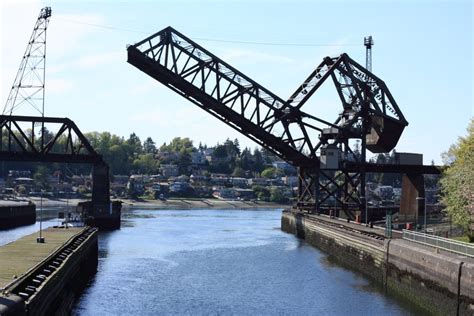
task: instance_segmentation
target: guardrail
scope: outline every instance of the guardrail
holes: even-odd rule
[[[410,240],[419,243],[435,247],[456,253],[468,256],[470,257],[474,257],[474,245],[467,243],[450,239],[412,231],[408,230],[403,230],[403,239]]]

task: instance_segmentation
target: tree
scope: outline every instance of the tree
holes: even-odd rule
[[[183,153],[182,152],[177,162],[178,167],[179,171],[180,174],[184,174],[189,175],[190,173],[189,166],[190,166],[192,161],[190,153],[186,152]]]
[[[254,164],[253,171],[259,172],[260,174],[264,168],[264,162],[263,157],[261,151],[257,148],[256,147],[253,154],[254,158]]]
[[[216,158],[222,159],[227,158],[227,150],[225,145],[221,145],[217,144],[213,152],[213,156]]]
[[[170,143],[169,145],[164,144],[160,147],[160,151],[165,151],[183,154],[187,153],[189,154],[195,150],[194,145],[193,147],[193,142],[188,138],[175,137]]]
[[[245,175],[245,170],[243,168],[239,167],[235,167],[232,174],[233,177],[241,177],[239,178],[245,177],[246,173]]]
[[[236,139],[238,138],[234,139],[233,145],[235,152],[236,150],[237,155],[240,155],[241,153],[240,145],[238,139]]]
[[[148,153],[150,154],[143,154],[139,155],[137,159],[134,160],[133,164],[134,168],[139,172],[137,173],[152,174],[157,173],[158,169],[158,164],[153,155],[153,154]]]
[[[255,193],[258,199],[264,201],[268,201],[270,197],[270,194],[269,190],[265,187],[259,185],[256,185],[252,186],[252,189]]]
[[[288,202],[288,198],[284,196],[284,195],[281,189],[276,187],[272,187],[270,190],[270,196],[269,200],[272,202],[282,203],[283,202]]]
[[[453,223],[465,229],[471,240],[474,239],[473,225],[474,221],[474,119],[471,119],[468,129],[468,135],[465,137],[460,137],[457,143],[453,145],[449,148],[448,152],[443,155],[443,160],[450,165],[444,173],[441,180],[442,192],[443,194],[442,201],[446,206],[447,213],[452,219]]]
[[[123,145],[114,145],[109,148],[107,155],[104,155],[104,158],[109,165],[112,174],[128,174],[130,169],[129,157]]]
[[[137,155],[141,153],[142,151],[142,146],[140,138],[134,133],[132,133],[126,141],[126,143],[130,146],[131,152],[132,154]]]
[[[49,188],[49,183],[48,178],[50,171],[45,166],[41,165],[39,165],[36,170],[36,171],[33,176],[36,185],[40,187],[41,189],[48,190]]]
[[[274,167],[270,167],[262,171],[261,176],[265,178],[274,178],[284,176],[284,171],[280,169]]]
[[[245,148],[242,152],[239,160],[238,161],[238,166],[245,170],[251,170],[252,155],[249,149],[247,148]]]
[[[143,151],[147,154],[155,154],[157,149],[155,143],[152,139],[153,138],[149,137],[144,141],[143,146]]]

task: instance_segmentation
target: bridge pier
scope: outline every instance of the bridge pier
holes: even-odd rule
[[[402,188],[400,206],[400,215],[410,217],[416,221],[424,216],[425,203],[425,199],[424,179],[423,174],[404,174],[402,178]]]
[[[107,209],[110,203],[109,178],[109,170],[108,166],[104,163],[98,163],[93,165],[92,178],[93,185],[92,192],[92,204],[96,210],[103,210]]]
[[[101,162],[93,165],[92,178],[93,182],[92,195],[92,201],[80,202],[78,207],[82,208],[82,213],[86,215],[86,224],[97,227],[101,230],[114,230],[120,228],[121,210],[121,202],[117,201],[110,201],[109,182],[109,168],[107,164]]]

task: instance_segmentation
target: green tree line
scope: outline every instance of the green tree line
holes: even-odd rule
[[[474,119],[471,119],[467,130],[467,136],[459,138],[457,142],[451,146],[447,152],[443,154],[443,160],[448,166],[443,175],[441,181],[443,197],[441,201],[445,204],[447,213],[455,224],[463,228],[467,234],[471,242],[474,241],[474,147]]]

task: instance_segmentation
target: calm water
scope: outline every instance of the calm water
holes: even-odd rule
[[[40,227],[40,212],[37,208],[37,219],[35,224],[28,225],[9,229],[7,230],[0,230],[0,246],[9,243],[18,239],[22,237],[39,231]],[[41,224],[42,228],[45,229],[60,224],[61,220],[57,219],[59,211],[64,211],[60,208],[43,208],[43,220]]]
[[[280,231],[280,211],[272,210],[235,211],[227,210],[196,210],[150,211],[131,211],[127,216],[120,231],[100,234],[100,255],[98,273],[79,301],[73,315],[214,315],[218,314],[245,315],[279,314],[294,315],[408,315],[412,313],[397,302],[383,295],[381,291],[364,278],[330,263],[325,254],[293,236]]]

